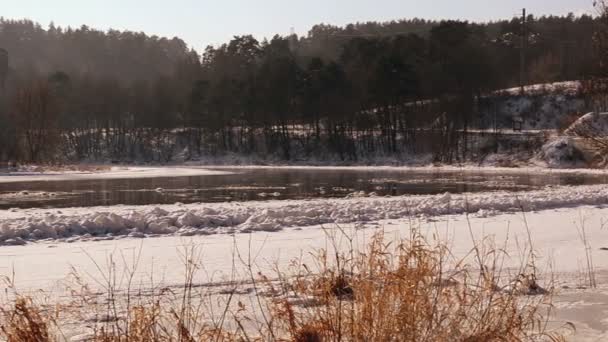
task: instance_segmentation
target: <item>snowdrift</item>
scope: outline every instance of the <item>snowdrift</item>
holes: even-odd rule
[[[221,233],[238,233],[257,231],[278,231],[286,228],[305,227],[326,224],[337,224],[380,221],[386,219],[401,219],[411,217],[426,217],[451,214],[474,213],[479,216],[487,216],[502,212],[525,211],[583,205],[608,204],[608,185],[599,186],[559,187],[519,193],[499,192],[474,194],[362,198],[313,200],[307,201],[276,201],[262,202],[174,205],[161,206],[76,208],[59,210],[34,209],[12,212],[0,212],[0,245],[18,245],[46,239],[61,240],[69,242],[81,239],[114,239],[118,237],[143,237],[165,235],[177,235],[186,236]]]
[[[565,81],[563,82],[559,82],[539,84],[527,85],[524,88],[525,95],[530,96],[540,95],[547,94],[561,94],[571,96],[576,96],[580,91],[582,86],[580,81]],[[517,96],[521,94],[521,87],[512,88],[496,91],[495,94],[507,94],[513,96]]]
[[[564,134],[570,136],[581,136],[585,137],[592,136],[604,136],[608,135],[608,113],[596,113],[592,112],[584,115],[578,119],[569,127],[564,131]]]
[[[579,149],[571,138],[567,137],[560,137],[550,141],[543,146],[539,155],[540,159],[546,163],[547,167],[552,168],[570,168],[585,167],[584,155]]]
[[[21,182],[29,182],[42,181],[46,182],[53,181],[99,180],[100,179],[125,179],[148,178],[171,177],[183,177],[206,176],[223,175],[230,174],[230,172],[215,170],[208,170],[203,168],[181,167],[114,167],[108,170],[88,172],[78,171],[61,171],[57,172],[53,171],[40,172],[18,171],[4,173],[0,173],[0,183]]]

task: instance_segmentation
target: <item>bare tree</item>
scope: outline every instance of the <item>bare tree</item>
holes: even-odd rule
[[[608,110],[608,1],[604,0],[598,0],[593,3],[598,14],[597,19],[594,24],[593,39],[593,46],[594,62],[593,70],[587,79],[583,81],[582,88],[583,93],[587,99],[591,102],[590,104],[594,111],[601,112]]]
[[[5,86],[6,80],[8,73],[8,64],[9,60],[8,53],[5,49],[0,48],[0,95],[3,91]]]
[[[14,121],[17,122],[19,138],[22,138],[28,161],[40,161],[44,153],[51,153],[56,142],[57,134],[57,124],[58,112],[48,84],[44,81],[34,81],[18,89],[13,98],[13,109]]]

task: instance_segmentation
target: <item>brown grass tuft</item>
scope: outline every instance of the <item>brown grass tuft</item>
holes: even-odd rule
[[[46,342],[51,340],[50,335],[49,326],[50,320],[42,314],[40,309],[33,303],[30,298],[20,297],[15,300],[14,306],[9,309],[1,309],[2,317],[0,328],[7,342]]]
[[[294,342],[322,342],[323,340],[321,333],[317,327],[313,326],[304,326],[298,331],[297,331],[294,337]]]

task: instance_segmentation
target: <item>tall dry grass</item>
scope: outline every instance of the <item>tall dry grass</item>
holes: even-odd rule
[[[539,287],[533,274],[520,273],[514,279],[501,274],[499,252],[494,249],[476,249],[480,253],[476,259],[482,264],[474,265],[458,262],[452,268],[446,268],[446,262],[450,257],[449,250],[441,244],[431,245],[420,234],[415,234],[409,241],[387,242],[382,234],[377,234],[364,252],[328,253],[322,250],[318,257],[314,272],[306,265],[299,265],[300,272],[298,276],[282,283],[282,288],[275,290],[280,299],[273,301],[271,308],[273,324],[270,328],[294,341],[517,341],[545,339],[560,340],[560,336],[547,331],[547,321],[550,299],[549,292]],[[307,305],[293,305],[289,299],[309,298]]]
[[[80,304],[67,306],[73,311],[101,310],[104,318],[96,321],[88,338],[92,341],[305,341],[516,341],[563,340],[563,336],[547,330],[551,307],[551,294],[537,283],[536,275],[527,265],[513,273],[503,270],[504,254],[492,244],[484,242],[471,251],[471,255],[463,260],[455,260],[446,246],[437,242],[430,242],[414,231],[408,240],[390,241],[381,233],[375,234],[365,248],[359,250],[350,239],[350,248],[340,249],[332,237],[328,249],[315,252],[311,264],[297,260],[286,270],[277,269],[271,277],[255,272],[251,257],[234,257],[248,269],[249,275],[245,283],[251,291],[239,292],[239,283],[229,283],[221,293],[204,294],[208,287],[196,285],[197,273],[202,269],[196,248],[189,249],[182,254],[185,267],[183,286],[179,289],[160,288],[132,290],[132,277],[135,267],[130,269],[131,277],[124,282],[126,288],[119,288],[116,274],[105,275],[103,300],[96,299],[83,279],[77,277],[73,300]],[[42,305],[30,298],[16,295],[16,301],[0,310],[0,338],[9,341],[53,341],[62,339],[62,320],[50,313],[49,306]]]

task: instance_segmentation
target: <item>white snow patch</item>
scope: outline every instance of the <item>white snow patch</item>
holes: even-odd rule
[[[562,94],[572,96],[577,95],[581,88],[581,81],[563,81],[565,82],[546,83],[540,84],[528,85],[524,87],[524,91],[526,95],[558,94]],[[497,91],[496,93],[503,93],[508,94],[514,96],[521,94],[521,87],[514,87],[516,88],[511,88]]]
[[[584,158],[582,152],[577,147],[572,139],[568,137],[560,137],[546,143],[542,148],[540,154],[540,158],[546,163],[548,167],[555,168],[565,168],[580,167],[584,166]]]
[[[22,171],[4,173],[0,173],[0,183],[23,182],[46,181],[66,181],[81,180],[104,179],[123,179],[146,178],[177,177],[203,176],[222,175],[231,174],[230,172],[200,168],[170,167],[115,167],[107,171],[91,172],[74,171],[56,172],[20,172]]]
[[[577,120],[567,129],[564,132],[565,135],[576,136],[584,135],[589,136],[595,136],[602,137],[608,135],[608,113],[598,113],[592,112],[582,116]]]

